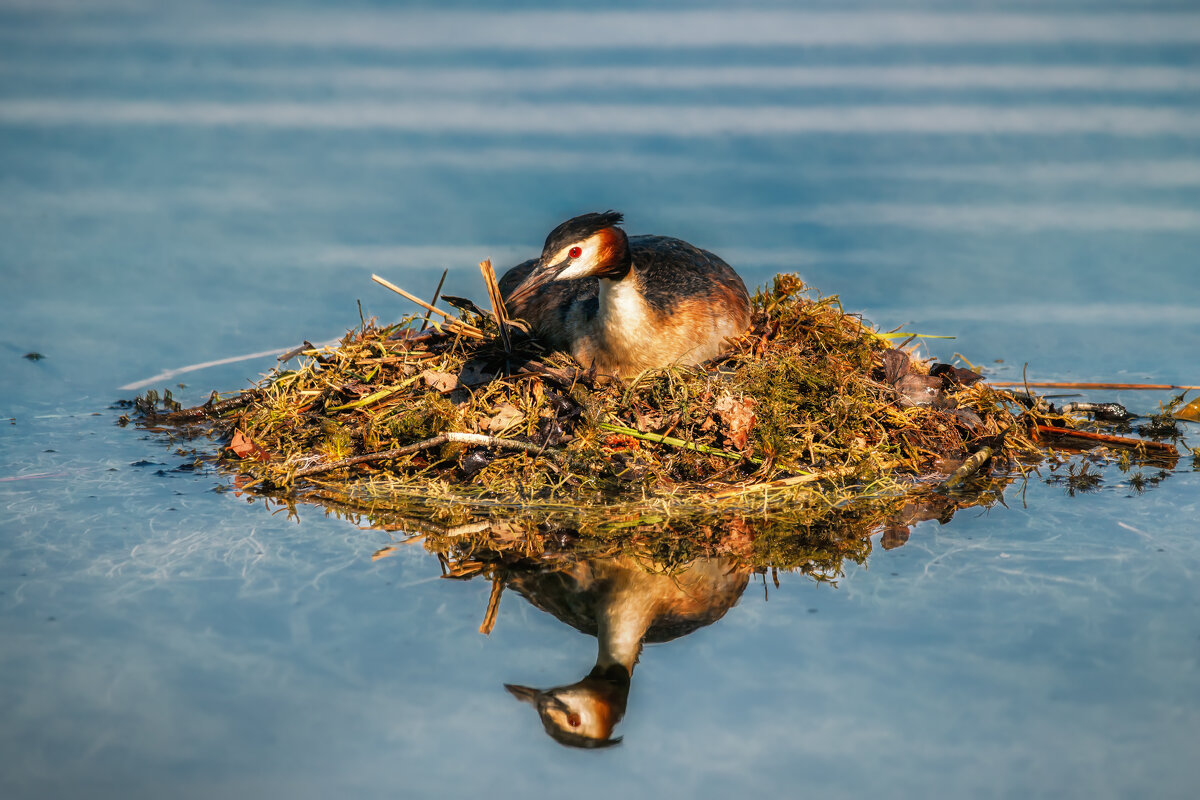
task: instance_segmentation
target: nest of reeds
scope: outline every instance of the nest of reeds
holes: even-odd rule
[[[224,443],[218,463],[239,475],[238,488],[453,524],[481,510],[492,515],[553,512],[600,519],[610,526],[736,509],[802,515],[866,500],[900,504],[915,492],[985,485],[990,473],[1006,474],[1024,459],[1042,457],[1036,430],[1071,423],[1027,396],[991,387],[971,370],[913,359],[856,315],[845,313],[836,297],[815,298],[795,275],[781,275],[752,298],[752,326],[720,359],[701,366],[652,370],[627,380],[605,378],[552,351],[498,313],[455,299],[458,311],[439,320],[413,316],[391,326],[365,322],[334,346],[303,350],[297,367],[276,369],[252,387],[192,409],[163,408],[154,392],[137,401],[144,423],[213,434]]]
[[[623,380],[606,377],[546,348],[504,313],[488,263],[493,312],[448,296],[456,314],[419,302],[443,319],[414,315],[390,326],[367,321],[330,347],[301,349],[296,368],[278,368],[252,387],[187,410],[151,391],[135,403],[142,425],[212,435],[223,443],[217,463],[238,476],[237,488],[288,500],[303,499],[375,516],[419,518],[449,526],[482,516],[574,519],[574,524],[614,530],[732,511],[784,516],[797,525],[825,510],[876,504],[875,519],[883,519],[916,495],[937,492],[994,499],[989,482],[1003,482],[1021,463],[1045,456],[1037,432],[1074,432],[1073,422],[1028,393],[996,389],[969,369],[914,359],[894,341],[905,336],[878,332],[831,297],[813,296],[796,275],[780,275],[752,298],[751,326],[721,358],[701,366],[655,369]]]

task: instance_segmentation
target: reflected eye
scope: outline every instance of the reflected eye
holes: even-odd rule
[[[571,727],[578,727],[581,723],[581,719],[579,715],[574,713],[569,714],[567,719],[568,723]]]
[[[582,249],[577,246],[571,248],[568,252],[568,256],[573,259],[580,257],[582,253]]]

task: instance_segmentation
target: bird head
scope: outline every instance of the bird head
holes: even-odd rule
[[[559,225],[548,235],[540,258],[525,280],[516,286],[506,300],[510,305],[518,306],[551,281],[596,277],[618,280],[626,276],[632,264],[627,236],[619,226],[623,216],[614,210],[601,213],[589,213],[575,217]]]
[[[621,742],[621,737],[611,738],[612,730],[624,715],[630,683],[629,672],[619,664],[607,668],[597,667],[586,677],[576,683],[543,691],[529,687],[505,684],[505,688],[516,698],[533,706],[537,711],[547,734],[563,745],[584,748],[599,748],[612,746]]]

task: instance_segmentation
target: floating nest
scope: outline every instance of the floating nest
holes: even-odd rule
[[[720,359],[701,366],[652,370],[627,380],[610,379],[540,345],[517,324],[462,299],[447,298],[459,311],[434,320],[415,316],[388,327],[365,321],[333,347],[305,347],[295,368],[277,368],[254,386],[189,410],[151,391],[135,403],[141,425],[188,435],[208,434],[222,441],[218,466],[236,474],[236,488],[284,499],[318,502],[389,527],[420,520],[444,530],[475,522],[563,526],[609,534],[752,515],[790,529],[836,514],[868,527],[901,518],[916,499],[937,495],[940,515],[964,505],[995,502],[1010,477],[1045,456],[1045,430],[1072,432],[1078,423],[1027,393],[995,389],[972,370],[911,359],[904,334],[881,334],[842,307],[836,297],[814,297],[797,276],[781,275],[752,299],[752,326]]]

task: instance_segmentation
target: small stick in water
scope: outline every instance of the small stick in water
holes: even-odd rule
[[[1095,389],[1106,390],[1200,390],[1200,386],[1156,384],[1083,382],[989,382],[988,385],[995,387],[1017,387],[1024,386],[1042,388]]]
[[[479,628],[479,633],[486,635],[490,635],[494,627],[497,617],[499,604],[504,587],[504,582],[498,575],[492,578],[492,586],[488,604],[485,616]]]
[[[963,483],[966,479],[979,470],[992,457],[993,453],[991,447],[984,446],[967,458],[942,484],[942,488],[954,488]]]
[[[1035,429],[1038,435],[1066,441],[1074,440],[1090,447],[1101,445],[1130,450],[1142,450],[1149,455],[1164,456],[1170,458],[1178,458],[1178,449],[1171,443],[1078,430],[1038,424]]]

